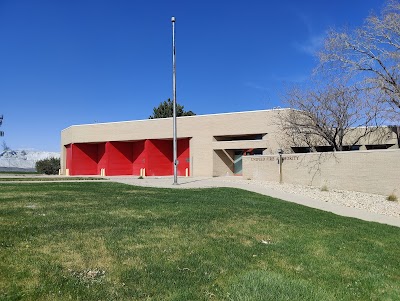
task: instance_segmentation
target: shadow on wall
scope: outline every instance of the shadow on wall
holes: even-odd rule
[[[142,168],[146,170],[146,175],[155,176],[173,175],[173,167],[172,140],[143,140],[141,141],[127,141],[92,143],[77,143],[66,146],[66,167],[69,171],[69,175],[100,175],[103,169],[106,175],[139,175]],[[178,161],[180,162],[178,166],[178,175],[186,175],[186,170],[190,169],[190,159],[189,138],[178,139]]]
[[[229,175],[233,175],[234,173],[234,151],[230,150],[214,150],[213,163],[213,176],[224,176],[228,174]]]

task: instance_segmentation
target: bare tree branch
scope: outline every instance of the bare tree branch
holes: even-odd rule
[[[379,91],[380,96],[375,100],[386,104],[385,110],[388,114],[388,118],[399,120],[400,112],[400,2],[397,0],[389,0],[380,15],[372,15],[367,18],[363,27],[352,30],[331,30],[328,35],[325,41],[324,48],[319,54],[320,65],[318,69],[330,73],[340,70],[341,71],[345,70],[350,77],[366,89]]]
[[[377,130],[382,119],[380,115],[381,110],[379,105],[375,103],[371,105],[365,98],[362,90],[342,84],[336,83],[332,83],[323,87],[315,86],[311,88],[303,89],[297,87],[289,88],[285,95],[284,100],[293,110],[280,112],[279,118],[282,129],[290,141],[291,146],[315,148],[317,146],[330,146],[336,151],[342,151],[345,147],[349,148],[358,144],[361,140]]]

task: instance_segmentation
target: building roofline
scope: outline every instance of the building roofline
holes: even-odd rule
[[[244,111],[234,112],[220,113],[208,114],[198,115],[186,116],[182,116],[176,118],[195,118],[213,116],[228,115],[239,114],[254,113],[263,112],[278,111],[289,110],[292,108],[281,108],[279,107],[277,108],[261,110]],[[76,127],[94,125],[118,124],[122,123],[141,122],[147,121],[145,122],[156,120],[164,119],[168,120],[173,118],[169,117],[167,118],[143,119],[135,120],[118,121],[112,122],[93,123],[83,124],[73,125],[69,126],[61,131],[62,132],[69,129],[69,128]]]

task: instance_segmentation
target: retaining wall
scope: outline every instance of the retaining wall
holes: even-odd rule
[[[323,153],[291,154],[282,154],[282,181],[285,183],[308,185],[319,187],[325,186],[329,189],[337,189],[348,190],[387,195],[394,193],[400,198],[400,149],[390,150],[357,151],[345,152]],[[280,178],[280,174],[279,155],[265,155],[261,156],[247,156],[243,157],[243,177],[246,179],[253,179],[279,182]]]

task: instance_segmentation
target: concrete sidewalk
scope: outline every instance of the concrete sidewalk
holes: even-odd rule
[[[400,218],[379,214],[356,208],[348,207],[326,202],[316,200],[303,195],[288,193],[284,191],[270,189],[252,181],[244,180],[240,177],[194,177],[184,178],[178,177],[178,185],[173,185],[173,177],[147,177],[143,179],[139,179],[136,177],[120,176],[106,177],[112,181],[132,185],[150,187],[181,189],[196,188],[227,187],[238,188],[258,193],[291,202],[318,209],[330,212],[343,216],[357,218],[362,220],[375,222],[400,227]]]

